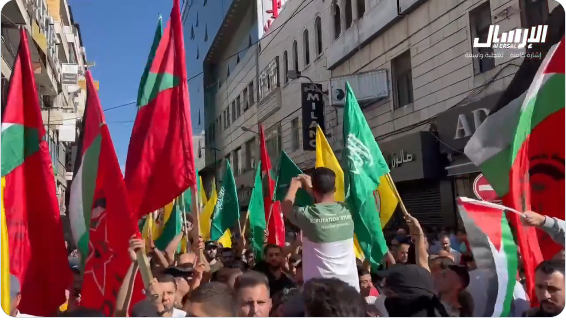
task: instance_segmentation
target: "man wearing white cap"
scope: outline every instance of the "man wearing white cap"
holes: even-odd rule
[[[19,279],[15,276],[11,274],[10,277],[10,291],[11,307],[10,316],[15,317],[34,317],[34,316],[26,314],[20,313],[20,311],[16,308],[18,307],[22,297],[21,294],[21,287]]]

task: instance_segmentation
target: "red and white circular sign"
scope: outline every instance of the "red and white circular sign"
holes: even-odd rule
[[[479,174],[474,181],[473,186],[473,191],[477,198],[484,201],[491,202],[501,202],[501,200],[496,193],[483,174]]]

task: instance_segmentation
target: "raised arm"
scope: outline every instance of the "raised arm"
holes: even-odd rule
[[[134,288],[135,280],[136,275],[138,270],[138,266],[136,252],[138,250],[144,250],[144,241],[133,236],[130,240],[128,249],[131,261],[132,261],[120,288],[117,295],[116,304],[116,308],[114,314],[115,317],[126,317],[128,316],[127,312],[129,308],[131,301],[132,293]]]

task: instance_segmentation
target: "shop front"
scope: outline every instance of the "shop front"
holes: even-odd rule
[[[392,177],[408,212],[416,217],[423,226],[443,226],[455,224],[455,213],[452,203],[453,197],[451,184],[443,180],[445,159],[439,154],[439,147],[437,139],[429,131],[419,131],[385,142],[378,142],[384,156],[389,165]],[[402,214],[399,208],[394,216],[394,220],[387,226],[396,227],[402,219]]]
[[[464,149],[467,143],[476,130],[487,117],[495,106],[501,95],[501,91],[500,93],[493,94],[466,104],[452,108],[438,115],[435,124],[438,132],[438,136],[441,141],[440,146],[440,152],[446,156],[449,162],[445,169],[447,177],[451,179],[455,193],[455,197],[461,196],[473,198],[478,198],[474,189],[474,183],[480,174],[480,169],[473,164],[464,153]]]

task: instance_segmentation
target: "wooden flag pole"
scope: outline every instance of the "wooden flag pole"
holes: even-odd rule
[[[142,250],[136,250],[136,256],[139,269],[145,288],[149,287],[150,283],[153,278],[153,276],[149,265],[149,261],[144,251]],[[153,241],[153,223],[151,223],[148,232]],[[154,220],[154,212],[149,213],[147,218]]]
[[[267,236],[269,236],[269,224],[273,210],[273,201],[270,205],[269,211],[268,218],[266,222],[266,223],[267,229],[266,227],[267,232]]]
[[[243,228],[240,224],[240,233],[242,237],[245,237],[245,233],[247,225],[248,225],[249,217],[250,212],[249,211],[249,207],[246,213],[246,217],[245,218]]]
[[[392,178],[390,174],[391,173],[387,173],[386,178],[389,184],[393,190],[397,199],[398,200],[404,216],[406,216],[409,214],[403,202]]]
[[[200,207],[198,203],[198,196],[196,190],[191,189],[192,204],[191,204],[193,208],[192,212],[193,218],[193,244],[199,244],[199,239],[201,235],[200,222]],[[197,254],[200,261],[206,261],[204,254],[204,249],[200,248]],[[210,272],[210,266],[205,262],[205,272]]]

